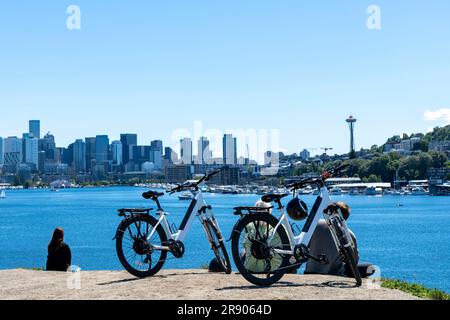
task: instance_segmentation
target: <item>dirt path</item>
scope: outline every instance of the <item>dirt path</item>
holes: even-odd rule
[[[280,283],[269,288],[259,288],[251,285],[239,275],[235,274],[229,276],[221,274],[213,274],[203,270],[167,270],[152,278],[144,279],[137,279],[124,272],[103,271],[74,273],[58,273],[21,270],[6,270],[0,272],[0,299],[30,299],[34,300],[51,299],[78,300],[92,299],[111,300],[122,299],[193,300],[197,299],[208,300],[251,300],[255,299],[274,300],[282,299],[303,300],[359,299],[364,300],[407,300],[415,298],[403,292],[379,288],[372,288],[367,283],[361,288],[355,288],[353,280],[326,276],[287,275]],[[81,289],[73,289],[80,285]]]

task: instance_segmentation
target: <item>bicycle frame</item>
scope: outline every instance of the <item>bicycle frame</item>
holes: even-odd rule
[[[190,192],[195,196],[191,203],[187,211],[177,232],[176,233],[172,233],[167,217],[169,213],[162,210],[158,210],[157,213],[160,217],[157,223],[148,237],[147,240],[150,241],[159,226],[162,227],[167,236],[168,240],[179,241],[183,242],[185,240],[188,233],[196,216],[201,217],[200,210],[207,205],[202,194],[201,190],[194,192]],[[211,210],[206,210],[205,215],[205,219],[210,219],[214,221],[214,216]],[[159,250],[164,250],[169,251],[169,247],[163,246],[154,246],[154,249]],[[203,224],[202,218],[200,219],[202,223]]]
[[[311,211],[300,235],[296,237],[290,225],[288,218],[285,212],[284,213],[284,208],[280,208],[281,216],[278,224],[274,229],[272,237],[268,239],[268,244],[272,241],[275,235],[278,228],[283,227],[287,233],[289,240],[291,249],[290,251],[277,249],[274,249],[274,252],[285,255],[294,255],[294,251],[296,246],[302,244],[308,247],[318,224],[321,219],[325,217],[324,212],[327,207],[332,203],[327,187],[323,186],[320,190],[320,192]]]

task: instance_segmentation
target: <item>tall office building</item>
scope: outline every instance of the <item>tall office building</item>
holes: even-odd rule
[[[75,172],[76,173],[85,173],[86,171],[86,143],[82,140],[84,139],[77,139],[72,146],[73,152],[73,161],[72,165]]]
[[[34,164],[36,169],[38,168],[39,160],[38,156],[39,148],[39,139],[35,137],[33,133],[25,133],[23,134],[22,145],[22,152],[23,162],[27,164]]]
[[[137,144],[137,134],[121,134],[120,137],[120,141],[122,142],[123,154],[123,164],[125,165],[132,160],[133,154],[133,147],[138,145]]]
[[[180,142],[180,155],[182,163],[186,165],[191,165],[192,163],[193,157],[192,146],[193,148],[192,140],[189,138],[183,138]]]
[[[166,147],[164,153],[164,159],[170,164],[176,163],[178,160],[178,155],[172,148],[168,147]]]
[[[198,141],[198,154],[197,158],[198,160],[198,164],[211,164],[212,162],[212,153],[210,149],[210,143],[207,137],[200,137]]]
[[[123,146],[121,141],[114,141],[111,143],[111,147],[112,161],[114,165],[122,165],[123,163]]]
[[[96,138],[94,137],[89,137],[85,138],[86,160],[86,171],[91,173],[93,164],[91,163],[95,160],[96,156]]]
[[[95,144],[96,148],[95,155],[95,159],[97,162],[101,162],[108,161],[109,159],[109,139],[107,135],[97,135],[96,138],[96,142]]]
[[[29,123],[29,133],[33,135],[35,138],[40,139],[40,120],[30,120]]]
[[[150,160],[150,155],[151,147],[149,146],[133,146],[133,153],[132,158],[135,165],[136,166],[138,166],[138,169],[141,170],[141,167],[143,163],[151,161]]]
[[[23,148],[22,143],[22,139],[15,137],[8,137],[3,140],[4,156],[4,166],[6,167],[6,171],[12,172],[16,172],[20,163],[22,162],[23,157],[22,152]]]
[[[49,132],[41,139],[39,139],[39,151],[45,151],[46,155],[46,160],[50,160],[53,161],[55,160],[56,148],[55,137]]]
[[[155,141],[151,141],[150,152],[150,160],[154,165],[154,169],[161,169],[162,165],[163,149],[163,142],[160,140],[153,140]]]
[[[225,165],[236,165],[237,163],[237,139],[235,138],[230,134],[225,134],[223,138],[223,161]]]
[[[4,163],[4,147],[3,138],[0,137],[0,165],[3,165]]]

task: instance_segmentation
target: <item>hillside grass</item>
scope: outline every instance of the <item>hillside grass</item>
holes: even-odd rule
[[[450,300],[450,294],[444,292],[436,289],[430,289],[418,284],[405,282],[405,281],[389,279],[383,279],[381,287],[385,288],[399,290],[413,295],[420,298],[425,299],[433,300],[446,301]]]

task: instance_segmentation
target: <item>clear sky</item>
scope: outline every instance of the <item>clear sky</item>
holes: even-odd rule
[[[20,135],[26,131],[29,119],[41,119],[42,131],[51,131],[56,137],[58,146],[64,146],[78,138],[100,134],[109,134],[111,139],[117,139],[122,132],[139,133],[139,143],[147,144],[154,139],[161,139],[172,144],[173,132],[183,128],[193,131],[195,120],[201,121],[204,129],[277,129],[280,133],[280,148],[289,152],[298,152],[303,148],[334,147],[337,153],[348,152],[348,129],[344,120],[350,113],[358,118],[356,133],[357,148],[383,143],[386,138],[396,134],[427,131],[431,127],[448,123],[450,118],[450,0],[344,1],[259,0],[213,1],[209,0],[129,1],[74,0],[70,1],[17,1],[3,2],[0,7],[0,136]],[[367,7],[376,3],[381,9],[382,30],[370,30],[366,27]],[[81,10],[81,30],[66,29],[67,6],[77,4]],[[245,152],[245,143],[241,141],[239,148],[241,155]],[[425,117],[425,112],[443,109],[440,114],[432,113]],[[218,154],[222,146],[215,145]]]

